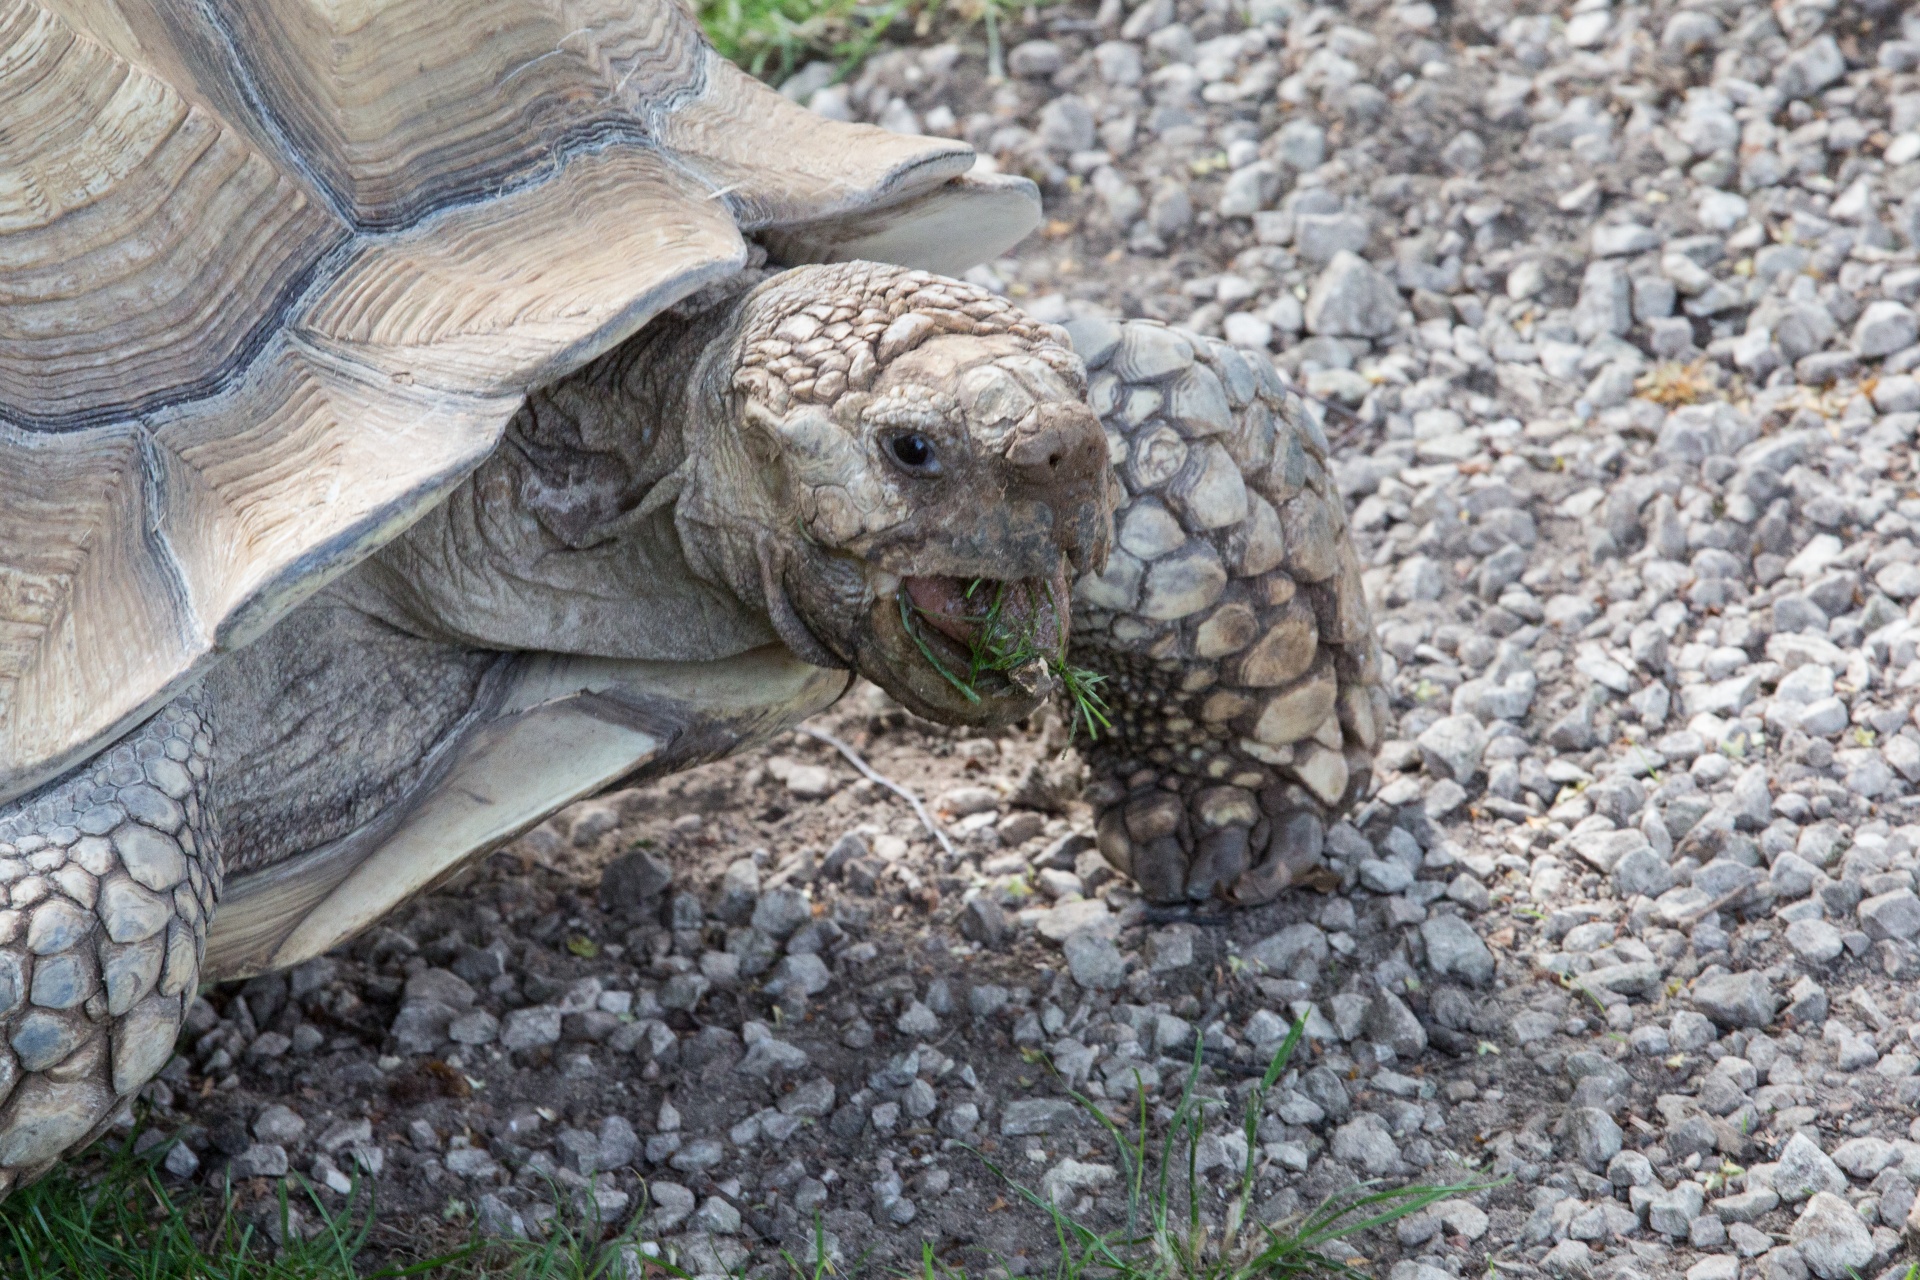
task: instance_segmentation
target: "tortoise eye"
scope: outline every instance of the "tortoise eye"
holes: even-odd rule
[[[926,475],[938,474],[940,468],[934,444],[922,434],[914,432],[894,436],[888,443],[887,448],[896,462],[909,472]]]

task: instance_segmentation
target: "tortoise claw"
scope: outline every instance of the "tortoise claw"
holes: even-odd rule
[[[1203,791],[1188,804],[1169,792],[1155,789],[1136,793],[1102,813],[1099,822],[1099,849],[1112,867],[1133,879],[1148,903],[1164,906],[1219,900],[1239,906],[1259,906],[1312,879],[1322,870],[1326,827],[1321,813],[1311,808],[1292,808],[1248,822],[1244,813],[1233,815],[1236,820],[1208,829],[1209,821],[1221,816],[1218,795]],[[1135,832],[1152,832],[1141,840]]]

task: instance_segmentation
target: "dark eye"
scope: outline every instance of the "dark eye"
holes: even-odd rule
[[[920,433],[909,433],[892,437],[887,446],[897,462],[907,470],[924,474],[936,474],[939,468],[937,456],[933,443]]]

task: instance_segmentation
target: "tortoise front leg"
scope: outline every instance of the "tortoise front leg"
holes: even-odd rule
[[[45,1173],[62,1155],[98,1136],[168,1060],[196,986],[208,919],[219,892],[220,858],[205,803],[213,736],[198,693],[182,697],[90,762],[39,791],[0,808],[0,882],[10,901],[0,920],[0,1194]]]
[[[1341,502],[1328,473],[1326,439],[1263,361],[1151,322],[1080,322],[1069,328],[1091,374],[1091,399],[1106,428],[1119,492],[1114,551],[1102,574],[1084,576],[1075,587],[1072,659],[1103,675],[1113,728],[1082,748],[1093,770],[1099,846],[1108,860],[1161,904],[1218,897],[1242,904],[1268,901],[1320,862],[1326,825],[1365,790],[1388,710],[1359,573]]]

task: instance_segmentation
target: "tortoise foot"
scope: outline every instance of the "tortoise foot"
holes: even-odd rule
[[[0,865],[34,873],[11,878],[12,911],[0,912],[0,1184],[0,1195],[47,1172],[65,1154],[97,1137],[130,1107],[133,1097],[168,1061],[196,988],[207,922],[218,886],[218,858],[204,823],[202,795],[212,741],[194,695],[180,699],[79,771],[0,810]]]
[[[1097,845],[1114,868],[1134,879],[1146,900],[1159,906],[1220,900],[1238,906],[1260,905],[1301,883],[1322,863],[1326,826],[1322,812],[1293,788],[1268,788],[1271,797],[1232,787],[1203,787],[1186,796],[1154,786],[1138,788],[1100,814]]]

